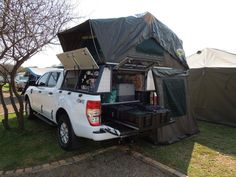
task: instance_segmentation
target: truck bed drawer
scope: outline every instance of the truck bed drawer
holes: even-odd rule
[[[116,122],[107,122],[105,125],[108,127],[104,129],[105,131],[110,133],[121,137],[125,136],[129,136],[136,135],[138,133],[138,129],[133,128],[129,126],[127,126],[124,124],[123,124]]]

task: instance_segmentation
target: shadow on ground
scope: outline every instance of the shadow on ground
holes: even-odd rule
[[[197,134],[170,145],[155,146],[148,143],[144,140],[141,140],[131,147],[158,161],[169,166],[178,170],[187,175],[192,176],[206,176],[214,174],[217,176],[218,172],[220,176],[234,176],[236,173],[236,136],[236,129],[231,127],[199,121],[198,123],[199,125],[200,133]]]

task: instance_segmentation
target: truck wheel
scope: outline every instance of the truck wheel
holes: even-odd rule
[[[33,119],[34,117],[33,111],[34,112],[31,107],[29,99],[26,99],[25,104],[25,109],[26,117],[29,119]]]
[[[58,142],[61,148],[67,151],[75,149],[77,146],[77,138],[74,132],[70,122],[69,117],[65,114],[61,114],[58,121],[58,127],[57,132]]]

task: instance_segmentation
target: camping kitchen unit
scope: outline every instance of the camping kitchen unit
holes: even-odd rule
[[[114,128],[113,130],[105,129],[112,134],[117,135],[117,133],[114,129],[119,130],[119,137],[141,134],[148,134],[155,143],[170,143],[178,140],[188,135],[196,133],[198,130],[195,120],[189,111],[189,103],[187,90],[188,86],[186,79],[188,66],[186,62],[182,46],[182,41],[166,26],[149,13],[141,15],[110,19],[100,19],[88,20],[81,24],[58,34],[59,39],[64,52],[57,55],[65,69],[65,79],[68,79],[68,87],[72,90],[82,93],[100,95],[101,107],[101,123]]]

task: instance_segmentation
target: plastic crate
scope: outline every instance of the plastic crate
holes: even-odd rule
[[[132,106],[120,105],[113,105],[111,106],[104,106],[102,110],[102,115],[103,119],[108,120],[106,121],[113,120],[120,120],[122,117],[122,113],[133,109],[133,107]]]
[[[165,126],[169,124],[173,123],[173,119],[171,119],[170,112],[170,110],[162,108],[158,109],[153,112],[153,118],[155,122],[155,125],[157,128]]]
[[[121,120],[134,126],[139,128],[140,130],[152,127],[153,126],[152,117],[152,113],[144,111],[136,110],[138,109],[134,109],[132,110],[123,112],[123,114],[121,115],[123,115]]]

